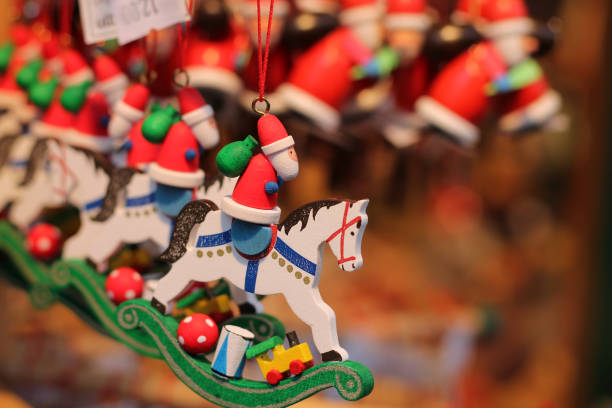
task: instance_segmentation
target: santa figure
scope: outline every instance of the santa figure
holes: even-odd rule
[[[268,68],[266,76],[266,98],[270,103],[272,112],[277,114],[285,110],[284,100],[275,91],[285,80],[289,72],[290,64],[288,52],[280,45],[281,35],[290,10],[290,3],[286,0],[276,0],[274,4],[270,35]],[[258,37],[259,31],[257,13],[257,6],[258,0],[244,0],[240,10],[251,41],[252,48],[250,58],[242,72],[242,76],[245,88],[241,93],[240,101],[244,108],[250,111],[253,100],[258,97],[259,82],[258,59]],[[260,2],[262,54],[265,49],[270,2],[264,1]]]
[[[427,12],[427,5],[425,0],[390,0],[387,4],[387,13],[384,20],[385,24],[387,40],[392,49],[400,56],[400,66],[392,73],[393,83],[392,91],[395,109],[389,121],[384,127],[385,138],[393,145],[398,148],[403,148],[409,146],[418,140],[420,130],[426,123],[416,115],[414,105],[418,97],[422,96],[427,90],[429,75],[427,60],[421,55],[426,33],[433,21]]]
[[[353,91],[355,68],[362,67],[370,74],[381,74],[375,53],[382,43],[383,33],[381,21],[382,9],[378,0],[342,0],[342,9],[339,15],[341,26],[329,34],[305,52],[296,60],[287,82],[280,87],[279,91],[284,98],[288,108],[308,119],[324,131],[333,132],[337,130],[340,124],[340,109]]]
[[[171,126],[165,138],[157,155],[157,160],[149,165],[148,172],[152,179],[157,182],[156,199],[159,209],[169,217],[176,217],[182,208],[195,197],[196,189],[203,184],[205,173],[199,168],[200,154],[200,149],[196,138],[188,125],[180,120]]]
[[[484,115],[490,104],[492,95],[507,94],[516,103],[508,105],[510,110],[502,118],[500,122],[503,129],[509,131],[516,131],[525,127],[541,125],[548,121],[560,110],[560,96],[550,89],[542,72],[536,62],[529,58],[531,53],[537,48],[537,41],[531,36],[534,23],[529,17],[523,0],[484,0],[478,17],[473,17],[475,21],[480,21],[479,30],[489,39],[472,47],[448,64],[435,79],[427,95],[417,100],[417,111],[425,120],[443,131],[465,146],[470,147],[478,143],[479,131],[477,125]]]
[[[291,180],[297,176],[299,170],[298,157],[294,147],[294,138],[287,133],[285,128],[277,117],[271,114],[266,114],[258,120],[258,132],[262,152],[252,157],[238,181],[231,196],[224,197],[221,206],[222,211],[233,218],[232,229],[232,240],[237,250],[244,254],[252,256],[262,253],[269,248],[272,237],[272,230],[271,225],[279,222],[281,211],[277,204],[277,199],[279,188],[282,182]]]

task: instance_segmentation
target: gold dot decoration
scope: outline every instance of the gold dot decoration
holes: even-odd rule
[[[272,259],[277,259],[278,255],[278,253],[276,252],[272,252]]]
[[[150,215],[149,214],[149,211],[148,210],[144,210],[143,214],[146,216]]]
[[[208,257],[211,258],[212,258],[214,254],[213,253],[212,251],[208,251],[207,254]]]
[[[232,247],[228,245],[225,249],[228,254],[232,252]]]
[[[287,266],[287,271],[290,273],[294,272],[293,271],[293,266],[289,264]]]
[[[310,277],[306,276],[303,280],[304,284],[309,285],[310,283]]]
[[[135,210],[134,214],[137,218],[138,217],[140,216],[140,212],[136,211]]]
[[[280,257],[278,261],[280,266],[283,267],[284,267],[285,263],[285,260],[281,258]]]
[[[221,249],[220,249],[218,250],[217,251],[217,255],[219,256],[223,256],[225,252]]]
[[[197,250],[196,254],[197,256],[197,257],[201,258],[203,256],[203,252],[201,250]]]
[[[152,210],[155,214],[158,210],[157,207],[153,207]]]
[[[299,271],[298,270],[295,274],[295,276],[297,279],[301,279],[302,277],[302,273]]]
[[[130,211],[126,211],[125,213],[126,217],[130,217],[131,215]]]

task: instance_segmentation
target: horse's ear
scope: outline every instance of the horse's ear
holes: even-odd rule
[[[355,203],[358,208],[360,212],[365,214],[367,207],[369,203],[369,199],[363,199],[361,200],[360,200]]]

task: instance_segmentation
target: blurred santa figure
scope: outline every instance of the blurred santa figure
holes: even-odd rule
[[[405,148],[418,141],[420,131],[426,124],[415,112],[414,105],[418,97],[422,96],[427,90],[429,76],[427,59],[421,53],[425,40],[425,36],[432,23],[432,19],[427,10],[426,0],[389,0],[387,4],[387,12],[384,20],[387,40],[391,48],[399,55],[400,65],[392,74],[392,92],[394,104],[394,110],[386,122],[383,130],[385,138],[396,148]]]
[[[278,114],[286,110],[283,99],[276,92],[277,88],[286,80],[290,66],[288,53],[280,43],[282,32],[290,11],[290,3],[286,0],[275,0],[274,4],[272,20],[270,28],[269,56],[265,87],[266,99],[270,102],[271,112]],[[253,100],[259,96],[258,46],[259,32],[257,9],[258,0],[244,0],[240,9],[244,24],[250,37],[252,48],[250,58],[243,71],[242,76],[245,88],[241,93],[240,101],[244,108],[250,111]],[[262,56],[265,51],[270,3],[264,0],[260,2]]]
[[[378,0],[342,0],[339,18],[341,26],[329,34],[297,58],[288,79],[279,89],[289,109],[302,116],[325,132],[330,133],[336,132],[341,122],[340,110],[354,90],[354,81],[365,76],[372,77],[381,76],[389,73],[392,69],[388,63],[388,58],[377,53],[383,39],[382,20],[382,7]]]
[[[429,123],[440,129],[465,147],[472,147],[478,142],[480,135],[478,124],[490,106],[492,96],[504,94],[500,99],[506,99],[504,112],[499,122],[503,131],[513,132],[544,125],[558,113],[561,107],[560,96],[550,88],[539,64],[529,57],[538,47],[537,41],[532,35],[534,26],[523,0],[483,0],[477,14],[472,14],[473,21],[477,22],[479,31],[488,39],[472,47],[449,63],[434,80],[426,96],[419,98],[416,105],[418,113]]]

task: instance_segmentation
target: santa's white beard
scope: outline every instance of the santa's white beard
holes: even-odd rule
[[[519,35],[514,35],[510,36],[505,36],[495,40],[494,43],[506,63],[510,66],[514,66],[520,63],[529,57],[529,53],[525,50],[524,41],[524,37]]]
[[[298,161],[292,159],[287,152],[287,149],[285,149],[273,154],[268,157],[273,166],[277,173],[278,177],[284,181],[288,181],[294,179],[298,175],[299,169],[299,165]]]
[[[351,31],[358,37],[360,41],[373,50],[379,48],[382,44],[383,38],[383,34],[380,26],[378,22],[374,21],[375,22],[363,22],[355,24],[350,26]]]

